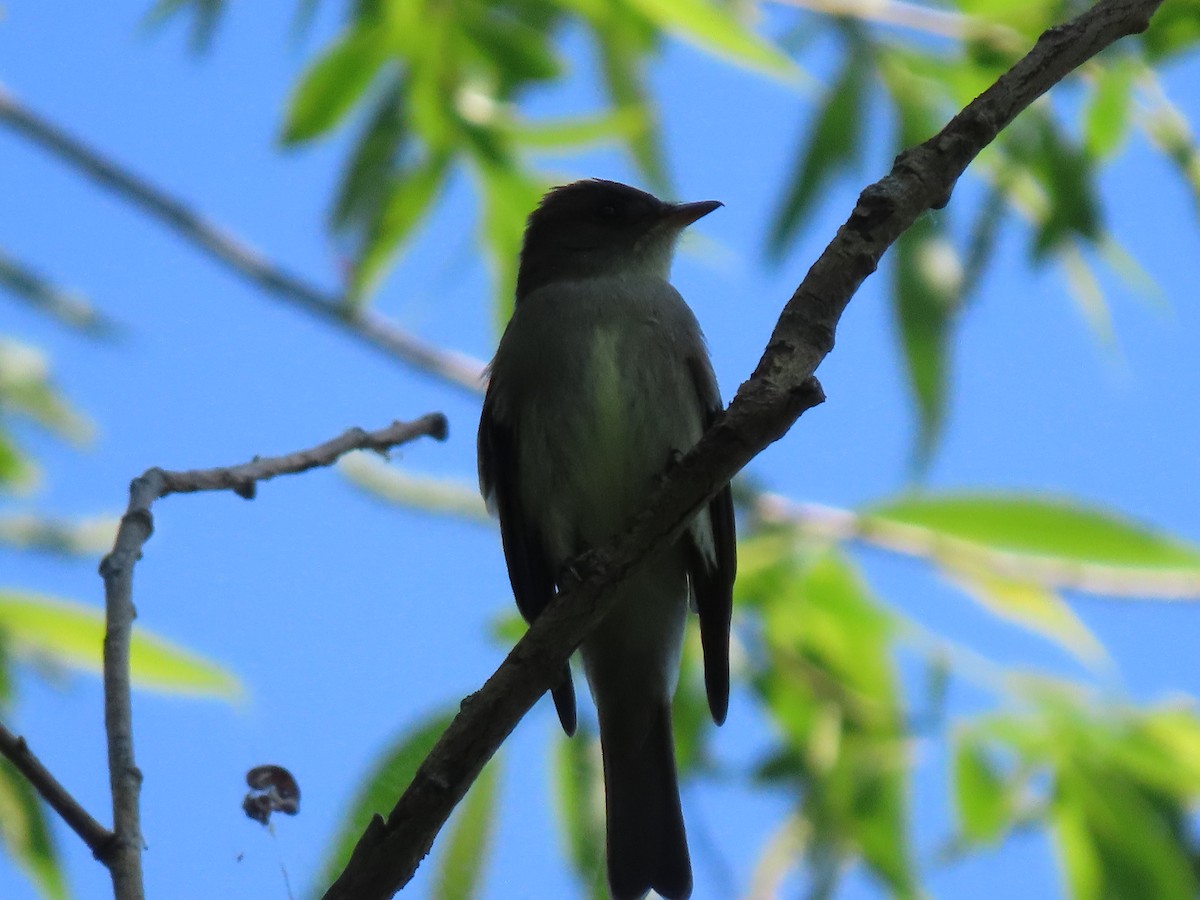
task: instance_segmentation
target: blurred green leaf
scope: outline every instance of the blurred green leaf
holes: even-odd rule
[[[316,880],[317,889],[323,891],[343,870],[358,840],[373,816],[386,815],[411,782],[419,766],[453,719],[453,711],[435,713],[402,734],[380,754],[368,775],[362,780],[330,844]]]
[[[960,735],[955,742],[952,773],[956,811],[960,831],[968,841],[995,844],[1010,827],[1016,804],[1010,789],[981,746],[969,737]]]
[[[27,266],[0,251],[0,285],[38,310],[51,316],[60,322],[91,336],[110,337],[117,331],[116,325],[82,296],[72,291],[61,288]]]
[[[1107,656],[1103,647],[1093,634],[1056,592],[1040,585],[1004,577],[980,568],[971,570],[953,568],[953,575],[969,594],[995,613],[1047,637],[1084,661],[1093,664],[1107,661]]]
[[[1200,548],[1136,523],[1111,512],[1086,506],[1064,499],[1033,495],[986,493],[916,494],[870,508],[863,513],[869,517],[925,529],[1002,552],[1047,557],[1070,562],[1145,569],[1165,569],[1200,572]]]
[[[554,739],[553,770],[558,813],[567,844],[568,857],[577,880],[591,900],[605,900],[608,896],[605,868],[605,835],[604,802],[600,749],[598,738],[582,727],[574,738],[568,739],[556,734]]]
[[[310,140],[329,131],[340,123],[367,89],[387,57],[386,31],[367,23],[346,30],[307,70],[293,90],[286,112],[282,139],[285,144],[295,144]]]
[[[914,461],[919,470],[927,464],[941,434],[945,417],[950,369],[949,357],[953,322],[960,303],[962,265],[955,249],[945,234],[942,215],[932,213],[921,217],[897,240],[894,279],[896,310],[909,378],[919,415],[919,424]]]
[[[792,77],[795,73],[794,64],[772,44],[758,36],[737,18],[734,7],[705,0],[626,0],[632,6],[665,31],[672,33],[714,54],[743,67],[782,77]]]
[[[1120,147],[1128,134],[1134,77],[1138,69],[1131,59],[1120,58],[1099,70],[1089,101],[1084,113],[1084,148],[1093,159],[1102,159],[1112,156]]]
[[[377,222],[392,170],[400,161],[410,135],[406,119],[404,80],[398,76],[381,92],[358,140],[354,151],[344,168],[330,218],[330,226],[336,233],[354,228],[366,229]]]
[[[378,498],[402,507],[419,511],[445,515],[461,520],[489,526],[495,525],[495,520],[490,517],[476,485],[456,479],[444,479],[411,473],[382,459],[376,454],[364,451],[346,455],[338,463],[338,471],[349,479],[353,484]],[[524,633],[525,627],[523,621],[516,637]]]
[[[159,27],[169,19],[188,10],[192,12],[192,26],[190,39],[191,51],[198,53],[206,51],[211,45],[216,28],[227,5],[227,0],[160,0],[148,12],[143,20],[143,25],[150,28]]]
[[[511,314],[525,220],[545,191],[546,185],[513,168],[481,161],[478,170],[483,179],[484,212],[483,217],[483,237],[493,269],[496,298],[497,327],[502,328]]]
[[[102,647],[105,627],[103,611],[85,605],[22,591],[0,590],[0,630],[5,631],[11,651],[43,657],[71,668],[98,673],[102,668]],[[219,665],[135,626],[131,647],[131,677],[137,687],[169,693],[235,699],[242,693],[237,680]]]
[[[29,549],[65,555],[98,555],[113,545],[119,521],[116,517],[99,517],[71,520],[59,520],[31,514],[0,515],[0,543],[19,549]]]
[[[1157,63],[1168,57],[1193,49],[1200,41],[1200,0],[1166,0],[1153,16],[1147,29],[1140,37],[1148,59],[1152,63]]]
[[[377,224],[372,230],[355,267],[350,296],[357,302],[374,288],[390,261],[413,230],[429,213],[446,176],[448,159],[434,156],[399,173],[391,184],[381,207]]]
[[[636,107],[628,107],[590,116],[580,116],[544,121],[516,123],[510,129],[515,141],[524,146],[552,151],[567,152],[579,147],[614,140],[633,140],[647,129],[644,110]]]
[[[27,416],[44,428],[61,437],[76,443],[83,443],[91,437],[93,429],[90,423],[65,400],[52,382],[48,360],[40,350],[15,340],[0,338],[0,407]]]
[[[487,858],[495,826],[498,773],[501,767],[501,757],[495,756],[485,766],[457,807],[444,838],[431,896],[443,900],[469,900],[478,896],[482,874]]]
[[[761,778],[797,782],[801,816],[811,825],[807,856],[814,880],[831,892],[846,861],[857,856],[900,897],[916,896],[907,823],[905,721],[890,653],[893,625],[850,562],[833,550],[798,554],[793,542],[776,531],[746,538],[738,549],[744,566],[735,589],[740,604],[761,614],[762,658],[755,663],[754,686],[784,739],[782,745],[760,767]]]
[[[15,493],[25,493],[32,489],[38,482],[40,475],[37,465],[24,454],[9,438],[0,423],[0,489]]]
[[[508,96],[517,86],[532,82],[550,81],[559,77],[563,71],[547,32],[549,21],[541,22],[542,27],[535,27],[511,14],[512,10],[489,3],[478,3],[478,14],[463,14],[460,20],[463,33],[478,50],[492,71],[497,82],[496,91],[501,96]]]
[[[34,789],[24,777],[7,759],[0,757],[0,843],[8,857],[15,861],[35,887],[39,896],[48,900],[66,900],[68,893],[52,832],[48,826],[41,801]]]
[[[657,109],[646,87],[645,57],[657,44],[657,34],[636,16],[622,15],[619,4],[600,3],[590,18],[603,78],[612,109],[619,114],[635,117],[643,126],[628,142],[631,155],[650,187],[660,192],[669,193],[670,178],[665,161]]]
[[[862,143],[862,124],[865,118],[866,89],[872,69],[872,56],[852,41],[845,56],[842,68],[827,94],[806,139],[803,150],[769,232],[767,253],[778,260],[814,211],[816,197],[837,175],[855,170],[860,159]]]

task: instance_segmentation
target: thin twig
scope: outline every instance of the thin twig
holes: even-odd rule
[[[345,869],[325,894],[326,900],[375,900],[388,897],[409,881],[451,812],[492,755],[533,703],[556,682],[569,656],[614,602],[612,587],[650,553],[674,539],[692,518],[748,461],[788,431],[802,412],[824,399],[812,372],[832,349],[837,322],[859,286],[875,270],[884,251],[925,211],[945,205],[964,168],[1024,109],[1082,63],[1123,36],[1144,30],[1161,0],[1103,0],[1071,23],[1048,30],[1026,56],[930,140],[900,156],[887,176],[862,192],[854,211],[788,301],[753,377],[742,386],[727,411],[684,458],[669,470],[634,525],[611,544],[577,559],[569,571],[579,574],[542,613],[483,687],[469,698],[423,763],[386,821],[376,815],[357,844]]]
[[[153,467],[131,483],[129,504],[119,526],[113,549],[100,565],[106,597],[106,633],[104,641],[104,666],[105,718],[113,808],[114,834],[105,862],[110,869],[116,900],[142,900],[144,895],[141,865],[142,836],[140,828],[139,797],[142,777],[134,758],[129,663],[132,626],[136,613],[132,600],[133,568],[153,530],[151,504],[169,494],[228,489],[247,499],[253,498],[258,483],[283,474],[293,474],[331,464],[347,452],[362,449],[382,452],[425,435],[444,440],[447,429],[445,417],[435,412],[409,423],[397,422],[373,433],[354,427],[338,437],[313,448],[278,457],[258,458],[239,466],[175,472]]]
[[[0,721],[0,751],[29,782],[38,793],[81,838],[97,859],[104,859],[114,837],[113,833],[91,816],[31,751],[23,737],[13,734]]]
[[[321,290],[261,255],[229,232],[213,224],[162,189],[125,168],[20,103],[12,94],[0,85],[0,121],[124,199],[136,205],[270,295],[290,303],[319,318],[332,323],[391,356],[472,393],[481,393],[483,364],[473,358],[423,342],[382,317],[358,309],[341,295]]]

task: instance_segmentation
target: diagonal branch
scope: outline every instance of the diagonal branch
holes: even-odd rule
[[[132,626],[136,614],[132,599],[133,568],[153,530],[151,505],[169,494],[228,489],[247,499],[253,499],[258,482],[329,465],[351,450],[365,449],[382,452],[425,435],[442,441],[448,432],[445,417],[435,412],[409,423],[395,422],[387,428],[369,433],[357,427],[314,448],[277,457],[257,458],[244,465],[182,472],[152,468],[130,483],[130,502],[122,518],[112,551],[99,565],[105,588],[106,624],[103,671],[110,782],[113,804],[113,835],[103,859],[111,874],[116,900],[142,900],[144,893],[141,869],[142,837],[140,827],[139,799],[142,776],[134,759],[129,661]]]
[[[0,122],[35,143],[127,201],[131,202],[267,293],[339,327],[393,357],[472,393],[481,392],[483,364],[467,355],[449,351],[421,341],[383,317],[358,310],[342,296],[321,290],[261,255],[232,234],[210,222],[183,203],[149,181],[128,170],[28,108],[0,85]]]
[[[612,587],[655,548],[672,540],[703,505],[761,450],[785,434],[803,411],[824,399],[813,372],[833,347],[837,322],[856,289],[875,269],[884,251],[925,211],[945,205],[956,182],[971,160],[1026,107],[1085,61],[1123,36],[1143,31],[1161,0],[1103,0],[1070,23],[1047,31],[1028,54],[930,140],[898,157],[888,175],[863,191],[853,212],[788,301],[753,377],[742,385],[726,413],[667,475],[631,528],[611,544],[584,556],[573,567],[580,577],[539,617],[480,691],[468,698],[385,821],[376,815],[359,841],[343,873],[325,894],[326,900],[371,900],[388,897],[408,882],[444,822],[493,753],[539,697],[554,683],[571,653],[613,603]]]
[[[0,751],[36,790],[43,799],[81,838],[97,859],[104,859],[113,841],[114,834],[91,816],[30,750],[24,738],[12,733],[0,722]]]

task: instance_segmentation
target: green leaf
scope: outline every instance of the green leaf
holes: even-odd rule
[[[959,735],[955,745],[953,763],[954,796],[959,829],[966,839],[973,842],[995,844],[1011,826],[1015,803],[1010,790],[979,743],[965,735]]]
[[[26,456],[9,438],[0,426],[0,488],[13,493],[26,493],[36,486],[40,476],[40,471],[35,463]]]
[[[355,227],[368,228],[377,221],[389,181],[406,145],[409,134],[405,113],[406,102],[403,78],[397,77],[383,90],[343,172],[330,219],[330,227],[337,232]]]
[[[609,100],[615,113],[636,117],[643,127],[628,140],[631,156],[651,188],[663,193],[669,193],[670,178],[663,153],[661,131],[657,109],[646,86],[645,57],[655,45],[656,32],[635,17],[621,14],[617,4],[604,3],[591,20],[603,77]]]
[[[402,171],[392,182],[381,208],[377,225],[371,230],[364,248],[355,266],[350,295],[355,302],[359,302],[374,289],[385,270],[414,228],[428,215],[445,179],[449,160],[442,156],[434,156]]]
[[[661,28],[740,66],[780,77],[791,78],[795,76],[794,64],[773,45],[757,35],[742,23],[733,12],[733,7],[704,0],[626,0],[632,6]]]
[[[1155,63],[1193,48],[1200,42],[1200,0],[1167,0],[1152,17],[1148,28],[1141,36],[1148,62]]]
[[[0,843],[8,857],[15,861],[33,884],[39,896],[48,900],[66,900],[67,888],[52,833],[45,819],[44,808],[34,789],[19,771],[6,758],[0,758]]]
[[[81,445],[91,437],[93,429],[90,423],[65,400],[52,382],[49,363],[44,354],[36,348],[14,340],[0,339],[0,406],[27,416],[49,431],[67,440]]]
[[[566,839],[569,860],[576,878],[592,900],[604,900],[608,895],[605,874],[604,848],[605,844],[604,798],[599,740],[583,728],[572,740],[556,734],[553,758],[555,791],[559,816]]]
[[[72,520],[58,520],[31,514],[0,515],[0,544],[23,550],[34,550],[64,555],[99,555],[113,545],[119,523],[115,517],[97,517]]]
[[[98,337],[111,337],[117,330],[116,325],[80,295],[52,283],[37,272],[0,251],[0,284],[5,288],[34,308],[83,333]]]
[[[770,230],[768,241],[768,254],[777,260],[814,210],[813,205],[816,194],[840,173],[851,171],[858,165],[862,144],[861,125],[865,118],[866,89],[872,66],[870,55],[852,41],[842,69],[830,88],[811,128],[801,156]]]
[[[927,464],[942,432],[946,410],[950,365],[949,360],[953,321],[961,302],[962,265],[953,246],[944,234],[944,217],[939,214],[928,214],[918,219],[897,241],[894,280],[896,311],[909,378],[919,415],[919,426],[914,459],[919,470]]]
[[[633,140],[648,128],[644,110],[636,107],[629,107],[609,111],[599,115],[568,117],[545,121],[516,123],[511,129],[512,136],[517,143],[527,147],[564,153],[580,147],[615,140]]]
[[[972,493],[911,495],[864,511],[872,519],[913,526],[1000,552],[1046,557],[1060,561],[1137,569],[1176,570],[1186,574],[1200,574],[1200,548],[1107,511],[1065,499],[1036,495]]]
[[[501,328],[511,315],[516,282],[517,267],[523,235],[524,222],[547,187],[515,167],[496,164],[481,159],[478,170],[483,180],[484,210],[483,223],[483,238],[495,275],[497,324]]]
[[[1084,113],[1084,148],[1093,159],[1104,159],[1110,157],[1118,150],[1128,134],[1134,77],[1138,68],[1132,60],[1121,59],[1101,69]]]
[[[996,614],[1032,630],[1055,642],[1086,662],[1093,664],[1108,661],[1103,647],[1093,634],[1056,592],[1041,585],[1005,577],[983,569],[959,569],[952,566],[952,574],[970,595]]]
[[[0,590],[0,630],[6,633],[12,651],[46,658],[69,667],[95,673],[102,671],[102,648],[105,629],[103,611],[77,603],[22,591]],[[135,626],[131,647],[131,678],[138,687],[167,693],[236,699],[242,694],[239,682],[219,665]]]
[[[382,752],[366,778],[362,780],[330,845],[316,881],[320,891],[332,883],[344,868],[358,840],[373,817],[386,814],[411,782],[419,766],[453,719],[453,712],[442,711],[428,717],[414,728],[405,732]]]
[[[282,140],[286,144],[298,144],[324,134],[339,124],[364,93],[388,56],[384,29],[371,27],[369,23],[346,31],[306,71],[294,89],[287,108]]]
[[[143,19],[143,27],[150,28],[160,27],[165,21],[190,8],[192,12],[192,25],[190,43],[192,52],[201,53],[210,48],[215,31],[227,4],[227,0],[160,0],[147,13]]]
[[[496,818],[496,791],[501,760],[497,755],[486,765],[456,809],[444,842],[431,896],[443,900],[470,900],[478,895],[483,870],[490,846]]]

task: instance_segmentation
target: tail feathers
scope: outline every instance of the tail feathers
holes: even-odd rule
[[[561,681],[551,689],[552,698],[561,724],[567,736],[571,737],[575,734],[577,723],[576,699],[569,665],[564,668]]]
[[[636,900],[652,889],[668,900],[686,900],[692,892],[692,875],[677,782],[669,705],[664,704],[655,715],[648,736],[634,746],[609,746],[602,740],[607,816],[607,847],[609,887],[614,900]]]

